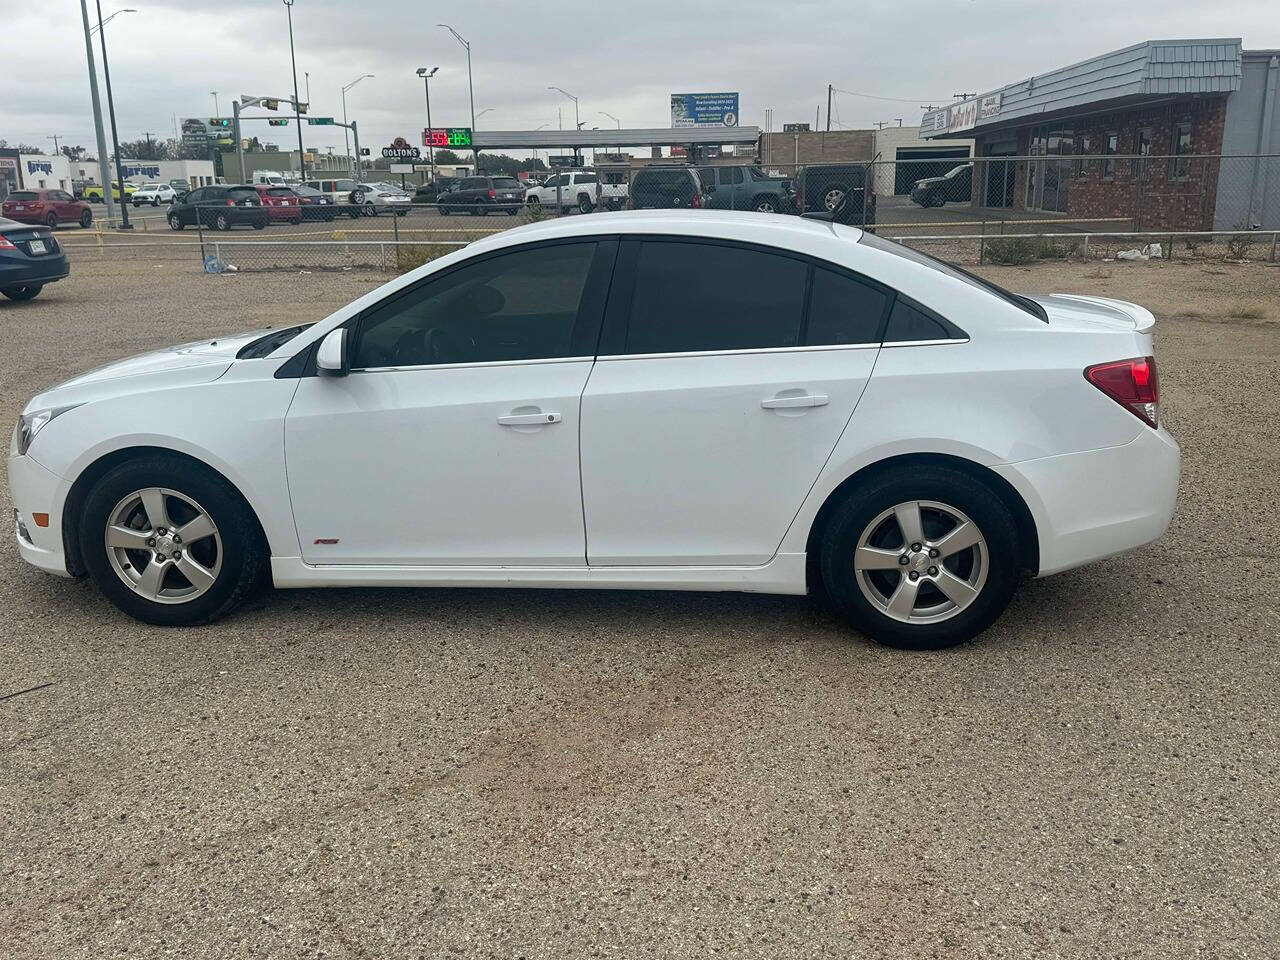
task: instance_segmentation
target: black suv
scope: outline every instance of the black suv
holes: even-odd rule
[[[516,178],[504,176],[476,176],[462,179],[454,190],[438,196],[438,210],[441,215],[465,211],[475,215],[486,215],[491,212],[500,211],[513,216],[524,207],[524,188]]]
[[[876,221],[876,200],[867,166],[863,164],[810,164],[800,169],[794,181],[796,207],[801,214],[834,214],[835,222],[854,226],[874,225]]]
[[[627,204],[628,209],[702,208],[705,204],[706,192],[697,173],[693,168],[681,166],[655,166],[643,167],[635,173],[631,183]]]
[[[199,224],[207,227],[226,231],[237,225],[246,225],[258,229],[266,228],[268,221],[268,212],[262,204],[257,188],[249,185],[213,185],[194,189],[187,196],[171,205],[167,217],[168,224],[173,231],[182,230],[185,226]]]

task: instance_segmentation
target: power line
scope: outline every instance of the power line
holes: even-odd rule
[[[921,98],[917,97],[909,98],[900,98],[886,97],[861,93],[833,87],[835,92],[851,96],[890,102],[917,103],[922,99],[928,101],[935,98]]]

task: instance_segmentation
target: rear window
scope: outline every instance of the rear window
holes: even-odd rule
[[[258,199],[258,193],[256,189],[245,187],[232,188],[228,192],[228,196],[235,199],[240,200],[248,198],[251,199]]]
[[[36,192],[32,191],[17,191],[10,194],[8,199],[18,201],[32,201],[40,199],[40,195]]]
[[[515,178],[502,177],[493,179],[492,183],[495,188],[508,189],[518,189],[521,185]]]
[[[294,196],[294,192],[290,188],[284,187],[275,187],[265,191],[267,196],[280,197],[285,197]]]
[[[859,241],[870,247],[898,256],[947,275],[992,294],[1043,322],[1048,324],[1048,314],[1042,306],[1029,298],[1011,292],[988,280],[899,243],[882,238],[864,231]]]

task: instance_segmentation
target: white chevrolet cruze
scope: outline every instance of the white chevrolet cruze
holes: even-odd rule
[[[1021,575],[1044,576],[1150,542],[1167,529],[1177,497],[1180,449],[1159,423],[1151,313],[1133,304],[1084,296],[1021,297],[905,247],[841,225],[744,213],[652,211],[538,223],[488,237],[391,281],[315,324],[186,344],[89,371],[35,397],[19,419],[8,464],[19,550],[30,563],[61,576],[89,574],[120,609],[152,624],[190,624],[222,617],[262,582],[281,587],[379,585],[636,588],[826,594],[857,628],[886,645],[938,649],[981,633],[1005,608]]]

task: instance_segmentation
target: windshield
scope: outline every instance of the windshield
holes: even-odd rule
[[[1047,324],[1048,316],[1043,306],[1029,298],[1009,291],[990,281],[907,246],[863,231],[859,242],[864,243],[868,246],[903,258],[938,271],[946,275],[993,294]]]

